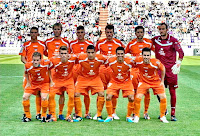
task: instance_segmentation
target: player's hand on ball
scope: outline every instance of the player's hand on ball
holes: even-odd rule
[[[182,61],[178,60],[175,65],[171,68],[172,70],[173,75],[174,74],[178,74],[180,72],[181,62]]]

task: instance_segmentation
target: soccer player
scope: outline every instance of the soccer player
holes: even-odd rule
[[[62,27],[61,23],[56,23],[53,25],[53,29],[54,37],[46,40],[45,45],[46,43],[46,47],[48,51],[48,59],[52,58],[53,57],[57,57],[59,54],[59,48],[62,46],[67,46],[68,50],[68,54],[69,53],[71,52],[69,46],[69,41],[64,38],[61,37]],[[63,111],[64,103],[65,99],[64,94],[62,94],[60,95],[59,104],[59,119],[63,120],[65,119],[62,113]],[[54,72],[54,70],[52,70],[52,75]]]
[[[120,40],[113,38],[114,34],[114,26],[112,25],[107,25],[105,28],[105,30],[106,38],[98,41],[96,45],[96,51],[100,51],[100,55],[101,54],[108,56],[111,56],[116,54],[116,49],[119,47],[125,47]],[[111,71],[110,67],[108,67],[106,68],[103,64],[100,68],[100,76],[104,85],[104,90],[106,90],[111,77],[110,78]],[[114,119],[119,119],[119,118],[116,113],[117,100],[118,99],[114,98],[112,100],[113,111],[113,115]],[[95,115],[93,119],[96,119],[97,115],[96,117]]]
[[[179,73],[182,60],[183,60],[184,54],[184,53],[177,39],[171,36],[167,33],[168,31],[168,27],[166,23],[161,23],[159,26],[159,28],[160,36],[157,36],[152,39],[153,43],[153,47],[155,50],[155,54],[156,58],[160,60],[166,68],[165,82],[165,87],[169,86],[169,90],[171,98],[171,121],[177,121],[177,118],[175,117],[176,99],[176,88],[178,88],[178,81],[177,83],[178,78],[177,74]],[[176,54],[178,51],[179,57],[177,61],[176,59]]]
[[[85,37],[85,30],[83,26],[78,26],[77,29],[76,33],[77,37],[77,40],[71,41],[70,44],[70,48],[73,54],[86,53],[87,47],[92,44],[93,44],[92,41],[87,40],[83,37]],[[92,119],[90,112],[89,114],[90,103],[90,99],[89,95],[85,95],[84,97],[85,111],[85,116],[83,116],[87,119]],[[80,71],[80,66],[81,68],[80,64],[76,64],[73,69],[73,72],[74,82],[76,82],[78,76]],[[75,109],[75,113],[74,118],[77,115],[76,106]]]
[[[137,91],[135,102],[135,116],[133,121],[134,123],[138,123],[139,122],[140,112],[140,106],[141,100],[143,96],[147,91],[148,89],[152,88],[155,95],[158,95],[160,98],[160,120],[164,123],[168,123],[167,118],[166,120],[165,114],[167,103],[164,85],[165,69],[164,65],[157,59],[153,58],[151,58],[151,50],[148,48],[144,48],[142,51],[142,57],[137,58],[134,60],[136,65],[139,69],[140,74],[140,78],[138,86]],[[158,73],[159,69],[161,72],[161,80]]]
[[[48,103],[49,85],[49,75],[50,77],[49,71],[50,61],[48,60],[42,60],[42,55],[38,52],[34,52],[32,56],[32,62],[27,62],[25,65],[25,77],[27,81],[27,84],[26,84],[23,96],[23,100],[22,102],[24,109],[24,115],[22,119],[23,122],[27,122],[31,121],[30,106],[30,97],[33,93],[35,96],[38,92],[39,90],[41,93],[41,101],[42,113],[41,118],[42,116],[42,122],[46,122],[46,112],[48,107]]]
[[[96,54],[95,49],[96,48],[92,45],[89,45],[87,48],[87,54],[80,54],[78,57],[78,61],[81,66],[81,71],[79,76],[78,76],[75,88],[75,107],[77,107],[78,116],[77,117],[75,121],[81,121],[82,119],[82,105],[80,97],[80,93],[82,95],[89,95],[88,90],[91,90],[91,94],[93,95],[97,93],[98,94],[97,101],[97,119],[99,122],[103,122],[102,115],[101,117],[101,112],[102,112],[105,100],[104,99],[104,89],[103,84],[99,75],[99,66],[105,63],[107,59],[102,55],[100,54]]]
[[[40,42],[37,38],[39,34],[38,29],[37,27],[32,27],[30,30],[30,32],[31,40],[24,43],[20,52],[19,55],[21,55],[21,61],[25,64],[32,61],[32,57],[33,53],[37,51],[37,53],[38,51],[41,55],[43,59],[43,55],[45,50],[45,45],[41,40]],[[37,95],[36,93],[36,119],[41,119],[41,113],[40,115],[41,109],[41,98],[39,90]],[[27,82],[24,76],[23,87],[23,88],[25,87]]]
[[[132,40],[133,41],[129,42],[125,50],[125,53],[130,53],[132,57],[137,57],[142,55],[142,49],[146,47],[151,48],[152,44],[152,41],[146,38],[142,38],[144,37],[144,27],[142,26],[137,26],[135,29],[135,34],[137,38]],[[132,81],[135,91],[136,91],[138,86],[139,80],[139,69],[137,68],[132,68],[131,71],[131,75]],[[148,114],[148,109],[150,101],[150,95],[148,90],[146,94],[145,93],[144,104],[144,118],[146,119],[150,119],[149,115]],[[134,108],[133,110],[133,116],[134,114]],[[136,96],[136,93],[135,94]]]
[[[119,94],[119,91],[122,90],[123,96],[124,97],[128,97],[129,103],[128,101],[127,110],[127,116],[126,120],[129,122],[133,122],[132,119],[131,115],[134,105],[133,100],[134,102],[134,89],[130,76],[130,70],[134,64],[134,63],[131,58],[127,57],[125,57],[125,51],[123,47],[118,47],[116,50],[116,57],[112,57],[108,59],[108,64],[112,70],[112,74],[110,82],[109,82],[106,94],[107,94],[106,101],[106,107],[108,115],[108,116],[104,122],[109,122],[113,120],[112,111],[113,110],[112,103],[112,98],[118,98]]]
[[[75,61],[77,57],[72,55],[73,56],[69,57],[68,50],[67,46],[61,46],[59,50],[59,57],[50,59],[52,65],[51,68],[53,68],[55,72],[54,72],[52,77],[53,83],[51,88],[50,86],[49,103],[49,109],[50,113],[52,116],[52,121],[57,121],[56,114],[56,109],[55,94],[61,95],[62,93],[66,91],[68,95],[68,108],[66,116],[66,120],[69,122],[73,122],[71,115],[74,105],[74,89],[75,91],[73,76],[72,70],[75,63]]]

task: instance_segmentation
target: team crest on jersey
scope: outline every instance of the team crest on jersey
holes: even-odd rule
[[[85,49],[83,48],[85,47],[81,47],[81,50]]]
[[[60,45],[56,45],[56,48],[60,47],[58,46]]]
[[[89,66],[93,68],[94,66],[95,65],[91,65]]]
[[[110,50],[112,50],[112,47],[107,48]]]
[[[121,72],[121,69],[118,69],[118,72]]]
[[[38,51],[37,47],[36,49],[35,47],[34,51]]]

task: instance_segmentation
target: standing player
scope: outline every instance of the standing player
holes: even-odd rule
[[[133,56],[131,57],[138,57],[142,55],[142,49],[146,47],[151,48],[152,44],[152,41],[146,38],[142,38],[144,37],[144,27],[142,26],[137,26],[135,29],[135,34],[137,37],[138,38],[134,39],[130,42],[128,44],[126,48],[125,53],[129,53]],[[137,68],[132,68],[131,71],[131,75],[132,81],[135,91],[136,91],[138,86],[139,80],[139,69]],[[146,119],[150,119],[149,115],[148,114],[148,109],[150,101],[150,95],[148,90],[146,94],[145,93],[144,104],[144,118]],[[136,93],[135,94],[136,96]]]
[[[41,96],[42,118],[41,122],[46,122],[46,113],[48,106],[48,100],[47,100],[49,92],[49,75],[50,77],[49,71],[50,61],[48,60],[42,60],[42,55],[38,52],[34,52],[32,56],[32,62],[27,62],[25,65],[25,77],[27,81],[27,84],[26,84],[23,96],[23,100],[22,102],[24,109],[24,115],[22,119],[23,122],[27,122],[31,121],[30,106],[30,97],[33,93],[35,95],[39,92],[37,91],[41,91]]]
[[[85,37],[85,30],[83,26],[79,26],[78,25],[76,34],[77,36],[77,40],[71,41],[70,44],[70,48],[73,54],[86,53],[86,52],[88,45],[94,44],[92,42],[87,40],[83,37]],[[90,99],[89,95],[84,95],[85,112],[85,116],[83,116],[87,119],[92,119],[92,118],[89,112],[90,103]],[[80,64],[76,64],[73,69],[74,82],[76,82],[78,76],[80,71],[80,66],[81,68]],[[75,108],[75,116],[77,115],[76,106]]]
[[[71,115],[74,105],[74,89],[75,91],[74,84],[73,75],[72,70],[75,63],[75,61],[77,57],[71,56],[70,60],[69,58],[68,49],[66,46],[61,46],[59,50],[59,57],[50,59],[52,65],[51,68],[53,68],[55,72],[54,72],[52,77],[53,83],[51,88],[50,86],[49,103],[49,109],[51,116],[52,114],[52,119],[53,121],[57,121],[56,114],[56,109],[55,94],[61,95],[62,93],[66,91],[68,95],[68,108],[66,116],[66,120],[69,122],[73,122]]]
[[[107,56],[111,56],[116,54],[116,49],[119,47],[124,47],[124,46],[120,40],[113,38],[114,34],[114,26],[112,25],[107,25],[105,28],[105,30],[106,38],[101,40],[97,42],[96,47],[96,51],[100,51],[101,52],[99,53]],[[104,90],[106,90],[111,77],[110,76],[111,71],[110,67],[108,67],[106,68],[103,64],[100,68],[100,76],[104,85]],[[118,99],[114,98],[112,100],[113,111],[113,115],[114,119],[119,119],[119,118],[116,113],[117,100]],[[97,116],[95,115],[96,116],[92,119],[96,119]]]
[[[112,74],[111,79],[108,85],[108,88],[106,94],[107,94],[106,101],[106,105],[108,116],[104,122],[109,122],[113,120],[112,111],[113,110],[112,103],[112,98],[118,98],[119,94],[119,91],[122,90],[123,92],[123,97],[128,97],[129,103],[128,101],[127,110],[127,116],[126,120],[129,122],[133,122],[132,119],[131,115],[134,105],[133,100],[134,102],[134,90],[132,82],[130,76],[130,70],[134,64],[132,60],[129,58],[125,57],[125,52],[123,47],[118,47],[116,50],[116,57],[111,57],[113,58],[108,59],[108,64],[112,70]]]
[[[169,90],[171,97],[171,121],[177,121],[176,117],[175,116],[176,98],[176,88],[178,88],[177,77],[178,79],[177,74],[179,73],[182,60],[183,60],[184,54],[184,53],[177,39],[171,36],[166,32],[168,32],[168,28],[167,24],[163,23],[161,23],[159,27],[160,36],[157,36],[152,39],[153,43],[153,47],[155,50],[155,54],[156,58],[160,60],[164,65],[166,68],[165,82],[165,87],[169,86]],[[180,59],[176,60],[176,55],[177,51],[179,54],[179,58]]]
[[[164,85],[165,69],[164,65],[157,59],[153,58],[151,58],[151,50],[148,48],[144,48],[142,51],[142,57],[137,58],[134,60],[136,65],[139,69],[140,73],[140,78],[138,86],[137,91],[135,102],[135,116],[133,121],[134,123],[138,123],[139,122],[140,106],[141,100],[144,94],[151,88],[153,89],[154,94],[159,96],[160,98],[160,120],[164,123],[169,123],[166,118],[165,115],[165,114],[167,103]],[[161,72],[161,80],[158,73],[159,69]]]
[[[38,34],[39,36],[38,29],[37,27],[32,27],[30,30],[30,32],[31,40],[27,42],[25,42],[23,46],[21,51],[20,51],[19,55],[21,55],[21,61],[25,64],[32,61],[32,57],[33,53],[37,51],[38,52],[42,55],[42,59],[43,57],[43,55],[45,50],[45,46],[43,42],[38,40],[37,38]],[[38,93],[36,96],[36,119],[41,119],[41,113],[40,115],[41,107],[41,98],[39,90]],[[24,76],[23,87],[23,88],[25,87],[27,82]]]
[[[100,54],[96,54],[95,49],[96,48],[92,45],[89,45],[87,48],[87,54],[80,54],[78,58],[79,63],[81,66],[81,70],[80,74],[77,79],[75,90],[75,107],[77,107],[78,116],[75,121],[81,121],[82,119],[82,106],[80,96],[80,94],[85,95],[89,95],[87,90],[91,90],[91,94],[93,95],[97,93],[98,94],[97,101],[97,119],[99,122],[103,122],[102,115],[101,117],[101,112],[102,112],[105,100],[104,99],[104,89],[103,84],[99,75],[99,66],[105,63],[107,59],[102,55]]]
[[[45,45],[46,43],[46,47],[48,51],[48,59],[49,59],[55,56],[55,57],[59,55],[59,48],[62,46],[67,46],[69,54],[70,52],[69,43],[66,39],[61,37],[62,27],[63,26],[59,23],[55,23],[53,26],[53,29],[54,37],[46,40]],[[63,111],[64,104],[65,98],[63,93],[61,96],[60,94],[59,105],[59,119],[64,120],[64,117],[62,113]],[[52,69],[52,73],[53,75],[53,71]]]

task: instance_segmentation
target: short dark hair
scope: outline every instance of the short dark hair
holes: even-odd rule
[[[116,50],[116,55],[118,50],[123,50],[121,51],[125,52],[124,47],[119,46]]]
[[[165,25],[166,27],[166,29],[168,29],[168,25],[165,23],[160,23],[159,26]]]
[[[32,58],[35,57],[39,56],[41,60],[42,56],[41,53],[37,52],[34,52],[32,56]]]
[[[61,28],[62,31],[62,24],[60,23],[55,23],[53,26],[53,30],[55,27],[56,26],[57,26]]]
[[[94,49],[95,51],[95,49],[94,45],[88,45],[87,50],[92,49]]]
[[[107,29],[112,29],[114,33],[114,26],[110,24],[109,24],[105,27],[105,31]]]
[[[32,27],[31,26],[30,32],[34,29],[35,31],[36,29],[38,33],[38,27],[34,27],[36,26]]]
[[[137,26],[135,29],[135,33],[138,29],[142,29],[144,33],[144,27],[142,26]]]
[[[61,46],[59,49],[59,51],[63,50],[67,50],[68,52],[68,47],[66,46]]]
[[[79,26],[78,25],[77,30],[84,30],[84,26]]]
[[[146,47],[142,49],[142,55],[144,51],[145,52],[146,50],[146,52],[150,52],[151,55],[151,49]]]

